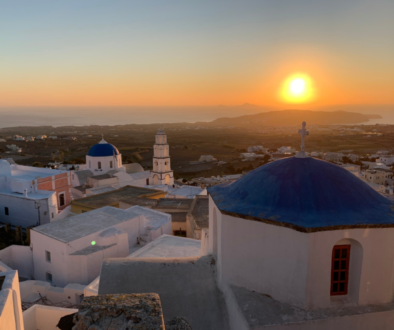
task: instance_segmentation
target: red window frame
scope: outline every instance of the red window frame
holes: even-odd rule
[[[332,263],[331,280],[331,284],[330,291],[332,296],[341,295],[347,295],[348,291],[349,268],[350,258],[350,245],[337,245],[333,247],[332,256]]]

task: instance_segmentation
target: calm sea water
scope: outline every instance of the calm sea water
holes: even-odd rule
[[[189,123],[210,121],[222,117],[233,117],[261,112],[264,109],[246,109],[219,107],[198,107],[172,108],[168,107],[158,108],[153,108],[145,107],[143,108],[52,108],[42,109],[36,108],[0,109],[0,127],[31,126],[75,126],[98,125],[113,125],[138,124],[169,123],[176,123],[187,122]]]
[[[47,108],[0,108],[0,128],[5,127],[28,126],[72,126],[105,125],[143,124],[164,123],[178,123],[185,122],[190,123],[211,121],[221,117],[234,117],[245,115],[253,114],[265,111],[276,110],[267,108],[252,106],[226,107],[221,106],[215,106],[211,107],[121,107],[88,107],[80,108],[76,107],[72,108],[59,107]],[[376,119],[363,123],[368,125],[381,124],[394,124],[394,107],[389,106],[384,108],[376,109],[360,109],[362,113],[378,113],[384,118]],[[358,109],[351,108],[350,111],[358,112]]]

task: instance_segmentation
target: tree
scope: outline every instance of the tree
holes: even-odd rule
[[[39,162],[35,162],[31,165],[34,167],[42,167],[41,163]]]

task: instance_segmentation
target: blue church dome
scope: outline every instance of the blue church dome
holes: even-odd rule
[[[373,189],[367,184],[343,168],[328,162],[311,158],[300,158],[292,157],[272,162],[262,166],[252,171],[232,184],[227,183],[211,187],[208,190],[215,203],[222,213],[244,218],[288,227],[305,232],[351,228],[382,227],[392,227],[394,223],[394,204]]]
[[[120,154],[118,150],[114,145],[110,144],[103,140],[101,142],[91,147],[88,153],[88,156],[95,157],[102,157],[118,155]]]

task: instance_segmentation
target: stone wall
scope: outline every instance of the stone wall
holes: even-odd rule
[[[144,294],[113,294],[93,296],[85,298],[82,302],[80,310],[74,316],[74,326],[72,330],[102,329],[115,330],[131,330],[138,329],[161,330],[165,329],[164,324],[161,303],[159,296],[153,293],[146,293]]]

